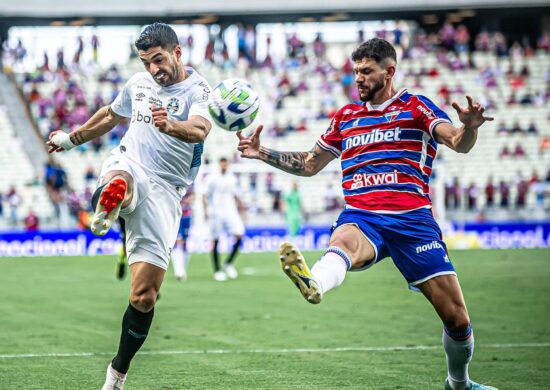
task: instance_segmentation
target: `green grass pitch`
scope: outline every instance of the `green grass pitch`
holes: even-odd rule
[[[364,273],[349,273],[343,286],[327,294],[319,306],[309,305],[280,270],[276,254],[242,254],[236,261],[242,275],[238,280],[221,283],[213,281],[209,258],[204,255],[192,255],[188,282],[177,283],[170,269],[167,274],[149,337],[132,363],[125,389],[441,389],[446,373],[444,353],[441,347],[441,323],[421,294],[411,292],[389,258]],[[100,389],[104,379],[104,370],[117,348],[122,314],[127,304],[129,280],[118,282],[114,276],[115,257],[80,257],[76,258],[0,258],[0,389]],[[450,253],[459,275],[475,330],[476,348],[470,371],[472,379],[506,389],[550,389],[550,250],[495,251],[459,251]],[[310,265],[319,253],[307,253]]]

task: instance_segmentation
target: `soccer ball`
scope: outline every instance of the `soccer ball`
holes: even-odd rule
[[[250,84],[243,80],[234,78],[224,80],[217,84],[212,92],[208,107],[209,113],[217,125],[222,128],[229,131],[237,131],[242,130],[250,125],[256,117],[259,109],[259,99],[257,94],[252,88]]]

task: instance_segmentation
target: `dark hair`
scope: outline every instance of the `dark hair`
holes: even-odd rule
[[[366,41],[361,44],[357,48],[352,54],[352,61],[360,61],[365,58],[373,59],[378,63],[389,58],[397,62],[397,58],[395,48],[387,41],[383,39],[377,38],[373,38]]]
[[[220,164],[222,162],[228,162],[228,159],[224,157],[220,158],[219,160]]]
[[[167,24],[157,22],[145,27],[138,38],[135,42],[135,45],[138,50],[147,50],[153,47],[161,46],[163,49],[172,50],[179,44],[177,35],[173,29]]]

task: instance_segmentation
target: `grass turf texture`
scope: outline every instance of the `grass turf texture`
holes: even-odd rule
[[[142,350],[151,354],[137,354],[132,364],[125,389],[440,389],[446,374],[444,352],[440,346],[441,324],[423,296],[410,291],[389,258],[365,272],[348,274],[344,285],[326,295],[321,305],[308,305],[280,270],[276,254],[246,254],[237,259],[237,268],[254,270],[253,275],[242,275],[238,280],[221,283],[212,280],[209,257],[202,255],[192,256],[188,282],[178,283],[169,270],[162,289],[152,328]],[[10,358],[0,357],[0,389],[99,389],[103,382],[105,368],[117,348],[122,314],[127,304],[128,280],[121,282],[114,279],[115,257],[80,257],[76,258],[0,258],[0,355],[92,352],[91,356]],[[550,318],[550,250],[510,250],[506,251],[454,251],[451,256],[459,274],[475,330],[476,348],[470,372],[472,379],[506,389],[546,389],[550,380],[550,330],[548,326]],[[399,346],[434,346],[424,350],[333,351],[340,347],[376,348]],[[328,350],[323,352],[299,352],[265,351],[302,348]],[[544,346],[498,347],[494,345],[543,342]],[[223,350],[228,353],[187,353],[201,350]],[[306,253],[309,264],[320,254]],[[185,351],[181,354],[157,354],[163,351]],[[252,354],[251,349],[263,350]]]

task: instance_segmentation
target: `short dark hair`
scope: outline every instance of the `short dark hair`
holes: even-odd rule
[[[220,164],[222,162],[228,162],[228,159],[224,157],[221,157],[219,160]]]
[[[373,38],[364,42],[357,47],[352,54],[352,61],[360,61],[365,58],[373,59],[378,63],[389,58],[397,62],[397,57],[395,49],[389,42],[383,39],[377,38]]]
[[[167,24],[157,22],[145,27],[138,38],[135,42],[135,45],[138,50],[147,50],[153,47],[161,46],[163,49],[172,50],[179,44],[177,35],[173,29]]]

